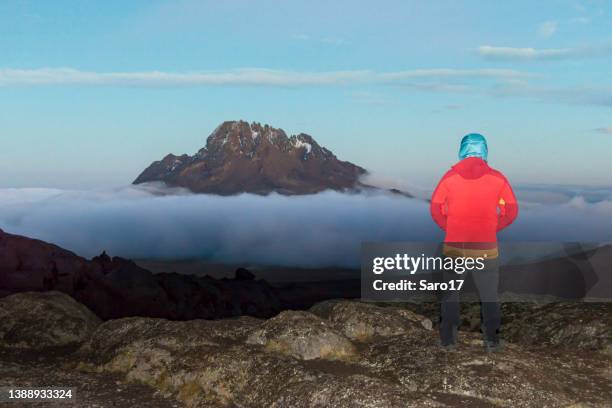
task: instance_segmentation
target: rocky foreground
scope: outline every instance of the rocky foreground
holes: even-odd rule
[[[456,352],[445,352],[438,348],[436,332],[431,319],[434,307],[419,305],[381,306],[345,300],[324,301],[305,311],[284,311],[269,320],[247,317],[218,320],[169,321],[164,319],[134,317],[103,321],[81,304],[60,292],[29,293],[6,296],[0,303],[0,385],[47,386],[51,384],[77,387],[79,399],[75,406],[298,407],[516,407],[605,407],[612,401],[612,308],[607,304],[505,304],[504,336],[508,341],[504,352],[486,355],[475,330],[477,309],[467,304],[464,330],[460,334],[460,346]]]

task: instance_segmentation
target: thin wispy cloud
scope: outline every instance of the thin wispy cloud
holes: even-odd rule
[[[480,56],[492,60],[518,61],[541,60],[560,60],[588,58],[612,56],[612,45],[596,47],[557,48],[555,49],[539,49],[527,47],[523,48],[515,47],[503,47],[487,45],[479,46],[477,51]]]
[[[384,73],[379,74],[381,78],[391,81],[409,78],[482,78],[505,79],[509,79],[526,78],[534,75],[527,72],[510,69],[419,69],[417,70],[403,71]]]
[[[484,45],[478,48],[479,55],[489,59],[520,60],[549,59],[557,59],[570,57],[573,50],[568,48],[560,49],[537,49],[528,47],[524,48],[510,47],[503,47]]]
[[[426,69],[390,72],[377,72],[364,70],[316,72],[289,71],[253,68],[216,72],[169,72],[157,71],[135,72],[106,72],[84,71],[68,68],[12,69],[0,69],[0,86],[92,85],[97,86],[204,86],[276,86],[280,87],[303,86],[329,86],[353,84],[399,83],[409,79],[429,79],[452,78],[481,79],[508,79],[529,77],[529,73],[508,69]]]
[[[305,42],[312,42],[329,45],[337,46],[341,46],[347,43],[343,38],[335,37],[314,37],[310,35],[306,34],[293,35],[293,39]]]
[[[380,105],[388,103],[390,101],[388,97],[377,93],[365,91],[357,91],[349,94],[350,98],[354,101],[360,103],[375,105]]]
[[[539,100],[545,102],[561,103],[583,105],[591,105],[608,107],[612,107],[612,86],[606,86],[595,87],[591,86],[570,86],[566,87],[538,86],[527,84],[522,85],[508,86],[500,86],[490,89],[489,93],[494,96],[507,97],[521,97]]]
[[[573,23],[582,24],[588,24],[592,21],[590,17],[582,16],[578,17],[576,17],[571,19],[570,21]]]
[[[593,130],[599,133],[610,135],[612,135],[612,126],[607,126],[609,127],[601,127]]]
[[[326,37],[321,39],[321,41],[324,43],[333,45],[337,46],[341,46],[346,44],[346,42],[344,39],[335,37]]]
[[[531,84],[530,80],[541,76],[529,72],[510,69],[459,69],[445,68],[379,72],[367,70],[312,72],[259,69],[240,69],[216,72],[171,72],[155,71],[133,72],[108,72],[86,71],[68,68],[15,69],[0,69],[0,87],[19,86],[37,87],[46,86],[103,86],[126,87],[189,87],[224,86],[289,87],[330,87],[372,85],[386,85],[421,92],[469,94],[480,94],[498,96],[529,97],[548,101],[606,106],[612,106],[612,87],[601,86],[595,87],[576,86],[572,87],[536,86]]]
[[[558,22],[556,21],[545,21],[538,26],[538,33],[541,37],[548,38],[554,35],[556,32],[558,28]]]
[[[455,104],[447,104],[440,108],[436,109],[431,112],[436,113],[440,113],[446,111],[454,111],[463,109],[463,105]]]
[[[497,97],[508,97],[532,99],[542,102],[559,103],[574,105],[588,105],[608,107],[612,107],[612,86],[603,85],[597,86],[584,85],[560,86],[552,84],[544,85],[529,80],[530,78],[511,77],[497,79],[489,83],[483,82],[475,83],[464,80],[458,81],[436,81],[428,79],[423,81],[409,81],[398,83],[397,87],[425,92],[481,95]]]
[[[39,69],[0,69],[0,86],[21,85],[33,86],[50,85],[101,85],[124,86],[180,86],[233,85],[286,86],[337,85],[348,83],[365,81],[374,74],[367,71],[304,72],[298,72],[263,69],[240,69],[221,72],[169,72],[157,71],[135,72],[105,72],[85,71],[69,68],[43,68]]]

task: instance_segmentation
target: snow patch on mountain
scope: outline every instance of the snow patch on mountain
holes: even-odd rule
[[[312,145],[310,143],[304,142],[298,139],[295,139],[293,143],[293,145],[297,148],[305,148],[307,154],[311,153],[312,149]]]

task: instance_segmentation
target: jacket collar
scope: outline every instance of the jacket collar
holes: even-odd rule
[[[490,171],[491,169],[485,161],[478,157],[469,157],[460,161],[451,168],[464,178],[469,179],[476,179],[482,176]]]

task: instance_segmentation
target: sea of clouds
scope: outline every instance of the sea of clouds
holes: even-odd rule
[[[228,197],[191,194],[183,190],[168,191],[153,185],[102,190],[0,189],[0,227],[5,231],[51,242],[86,257],[91,257],[105,250],[110,254],[135,259],[204,259],[213,262],[264,264],[310,267],[358,265],[361,241],[440,241],[443,234],[431,220],[427,201],[384,192],[349,194],[327,191],[315,195],[295,196],[242,194]],[[500,240],[605,242],[612,241],[612,203],[610,191],[602,190],[596,199],[572,191],[536,189],[518,190],[519,199],[523,195],[518,221],[500,235]]]

